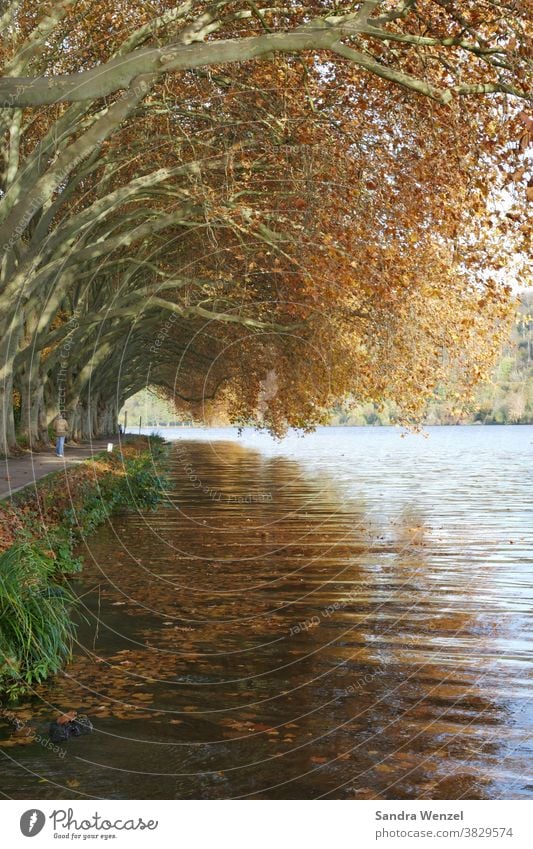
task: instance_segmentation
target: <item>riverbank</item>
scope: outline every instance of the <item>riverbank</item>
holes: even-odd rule
[[[165,454],[165,442],[160,438],[132,437],[112,453],[102,452],[74,466],[65,465],[55,474],[48,474],[0,504],[0,695],[15,698],[60,669],[70,654],[74,633],[72,613],[76,600],[68,584],[68,578],[83,568],[75,547],[115,511],[124,507],[156,507],[164,485],[157,471],[157,462]]]

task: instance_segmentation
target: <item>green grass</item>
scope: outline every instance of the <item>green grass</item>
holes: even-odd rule
[[[58,580],[56,559],[46,556],[37,547],[25,542],[13,546],[0,556],[0,689],[12,699],[59,670],[62,663],[70,655],[74,633],[71,612],[76,600],[72,592]]]
[[[58,671],[70,657],[75,634],[72,618],[77,605],[76,595],[68,588],[66,577],[81,570],[83,562],[74,554],[77,544],[119,508],[155,509],[167,482],[153,471],[153,462],[165,453],[163,442],[150,439],[150,451],[128,459],[122,458],[121,468],[126,474],[106,473],[95,479],[85,481],[80,489],[75,506],[64,510],[60,524],[43,528],[42,518],[30,510],[23,513],[25,523],[12,547],[0,555],[0,693],[12,701]],[[49,480],[42,486],[46,504],[54,500],[54,485]],[[63,487],[62,478],[58,477],[57,486]]]

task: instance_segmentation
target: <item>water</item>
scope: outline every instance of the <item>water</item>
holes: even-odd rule
[[[17,709],[22,721],[41,723],[60,710],[75,708],[92,716],[96,731],[92,736],[71,741],[58,754],[39,742],[12,738],[4,722],[0,791],[14,798],[476,798],[533,798],[531,731],[533,727],[531,664],[532,484],[533,427],[430,427],[425,438],[386,428],[329,428],[303,438],[292,436],[280,443],[252,432],[179,428],[168,435],[177,439],[169,463],[170,486],[166,502],[154,513],[133,512],[115,517],[86,541],[84,574],[76,587],[87,609],[74,659],[62,676],[46,684]]]

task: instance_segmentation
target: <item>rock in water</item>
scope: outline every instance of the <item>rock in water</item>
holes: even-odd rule
[[[48,731],[50,739],[53,743],[58,743],[66,741],[70,735],[68,727],[68,724],[61,724],[56,721],[52,721],[49,726],[49,731]]]
[[[93,726],[91,720],[85,715],[81,714],[76,717],[71,723],[72,727],[72,736],[78,736],[82,735],[89,734],[93,731]]]
[[[84,714],[79,715],[74,711],[62,715],[49,724],[49,737],[53,743],[63,742],[67,740],[71,737],[76,737],[90,733],[94,730],[91,720]]]

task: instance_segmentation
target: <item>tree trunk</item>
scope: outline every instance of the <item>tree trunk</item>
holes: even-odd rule
[[[13,382],[14,356],[21,330],[20,322],[14,316],[10,326],[2,328],[0,334],[0,456],[8,457],[17,446],[13,405]]]
[[[17,446],[15,431],[14,415],[13,410],[13,394],[12,375],[10,374],[0,382],[0,456],[5,457],[10,456]]]
[[[75,413],[75,418],[74,427],[71,426],[71,434],[76,441],[89,442],[94,438],[94,417],[95,413],[93,405],[90,405],[87,400],[82,400],[77,406]]]
[[[42,447],[40,435],[39,421],[43,403],[43,388],[38,379],[36,380],[32,369],[29,374],[23,374],[18,386],[21,396],[21,416],[19,430],[20,435],[26,439],[28,447],[32,450]]]
[[[118,431],[118,418],[116,406],[114,399],[99,400],[97,407],[97,421],[95,433],[96,437],[100,438],[115,435]]]
[[[19,428],[20,435],[25,438],[30,449],[37,449],[43,446],[43,432],[42,423],[44,403],[44,387],[39,361],[40,357],[37,353],[28,366],[24,366],[16,377],[16,384],[21,396],[21,416]]]

